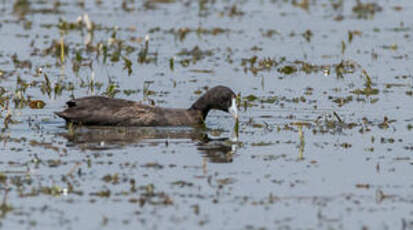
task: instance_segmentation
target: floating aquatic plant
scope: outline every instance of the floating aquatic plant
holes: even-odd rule
[[[132,67],[132,63],[127,57],[123,56],[122,57],[122,58],[124,62],[124,68],[123,66],[124,71],[126,68],[128,72],[128,76],[130,76],[132,73],[133,72]]]
[[[364,95],[366,96],[375,95],[379,94],[379,90],[376,88],[372,88],[372,82],[370,77],[367,73],[367,71],[363,70],[362,73],[362,75],[365,79],[365,88],[361,89],[357,89],[350,92],[357,95]]]

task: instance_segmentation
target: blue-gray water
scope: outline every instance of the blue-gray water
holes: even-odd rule
[[[408,1],[375,1],[359,4],[355,1],[203,1],[166,0],[126,1],[37,1],[0,1],[0,58],[1,152],[0,169],[1,227],[5,229],[342,229],[413,229],[413,186],[411,178],[413,167],[411,132],[413,121],[411,101],[413,94],[411,69],[413,4]],[[240,142],[237,146],[221,141],[207,141],[206,134],[211,139],[230,137],[233,131],[231,116],[222,112],[211,112],[206,121],[207,130],[187,128],[83,128],[72,131],[52,112],[62,109],[69,98],[97,94],[113,94],[117,97],[153,103],[167,107],[188,107],[206,88],[224,84],[241,95]],[[93,26],[91,30],[77,20],[87,14]],[[149,36],[148,53],[139,61],[139,54],[144,52],[145,36]],[[34,109],[37,99],[47,104],[41,109]],[[69,48],[61,56],[62,43]],[[84,41],[93,34],[87,48]],[[128,59],[131,63],[129,76],[127,64]]]

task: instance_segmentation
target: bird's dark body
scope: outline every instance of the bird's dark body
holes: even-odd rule
[[[164,108],[142,104],[138,102],[120,99],[116,99],[99,96],[92,96],[72,100],[67,102],[68,108],[61,112],[55,113],[69,122],[85,125],[103,125],[126,126],[191,126],[199,124],[202,124],[203,119],[201,113],[198,111],[186,109],[178,109]]]
[[[147,105],[137,102],[128,100],[111,98],[100,96],[91,96],[71,100],[66,103],[68,108],[61,112],[55,112],[58,116],[63,118],[67,121],[75,124],[88,125],[121,126],[194,126],[202,124],[210,109],[217,109],[227,111],[230,104],[231,97],[236,96],[228,87],[218,86],[210,90],[199,99],[188,109],[163,108],[156,106]]]

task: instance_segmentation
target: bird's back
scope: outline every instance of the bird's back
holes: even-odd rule
[[[71,122],[76,124],[91,125],[117,125],[123,121],[127,120],[133,114],[123,113],[115,115],[123,110],[137,107],[135,110],[140,113],[145,113],[150,112],[149,106],[144,105],[131,101],[120,99],[115,99],[106,97],[98,96],[91,96],[71,100],[66,103],[68,108],[61,112],[56,112],[57,115],[63,118],[68,122]]]
[[[176,109],[162,108],[154,106],[146,105],[137,102],[121,99],[116,99],[99,96],[91,96],[77,99],[71,100],[66,103],[68,108],[61,112],[56,112],[57,115],[63,118],[68,122],[85,125],[104,125],[127,126],[172,126],[193,125],[202,122],[201,114],[193,111],[189,111],[185,109]]]

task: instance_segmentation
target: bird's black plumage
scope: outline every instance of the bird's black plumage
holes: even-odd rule
[[[111,98],[100,96],[92,96],[75,99],[66,102],[68,107],[63,111],[59,112],[54,113],[68,122],[77,124],[90,125],[132,126],[190,126],[202,124],[211,109],[215,109],[228,112],[234,101],[235,95],[233,91],[227,87],[223,86],[216,86],[208,91],[202,96],[188,109],[165,108],[142,104],[138,102],[128,100]]]

